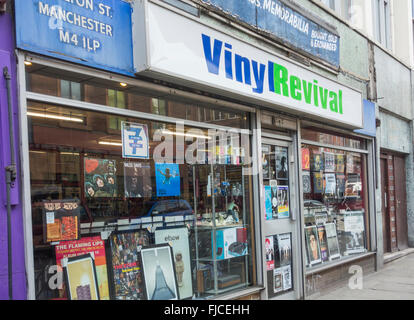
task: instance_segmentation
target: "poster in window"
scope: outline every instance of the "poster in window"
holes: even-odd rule
[[[344,196],[347,198],[359,198],[361,190],[362,190],[362,185],[360,177],[360,175],[355,173],[356,174],[349,174],[347,175],[347,179],[345,183],[345,192]]]
[[[325,226],[321,225],[317,227],[319,241],[320,245],[321,257],[322,261],[324,262],[328,261],[329,257],[328,247],[327,242]]]
[[[148,129],[147,125],[123,121],[121,122],[122,132],[122,158],[149,159],[149,142]]]
[[[270,146],[266,145],[262,145],[262,167],[263,179],[265,179],[265,180],[270,178],[270,165],[269,161],[270,153]]]
[[[303,148],[301,149],[302,155],[302,170],[307,171],[311,170],[310,169],[310,150],[307,148]]]
[[[180,196],[181,192],[179,164],[157,163],[155,164],[156,178],[157,196],[160,197],[176,196]]]
[[[140,253],[145,281],[145,286],[148,300],[179,300],[179,291],[178,293],[174,263],[171,246],[167,245],[157,245],[151,247],[143,248]]]
[[[86,198],[116,197],[117,195],[116,160],[99,159],[89,158],[84,158],[84,178],[85,184],[84,189]]]
[[[189,231],[185,226],[180,228],[160,229],[155,230],[155,244],[169,244],[172,246],[174,262],[175,262],[175,270],[180,298],[183,299],[189,298],[193,296],[193,289],[191,265],[191,261],[189,245]]]
[[[316,194],[321,194],[323,191],[323,177],[322,173],[316,172],[314,172],[313,175],[313,193]]]
[[[109,266],[111,277],[111,286],[113,299],[118,300],[145,300],[146,298],[143,273],[141,263],[139,259],[139,253],[143,246],[148,246],[150,242],[148,232],[145,230],[139,230],[135,231],[112,233],[109,238]]]
[[[336,193],[336,177],[334,173],[326,173],[325,175],[324,173],[325,187],[324,193],[327,195],[335,195]]]
[[[336,154],[336,172],[339,173],[344,173],[345,169],[345,154]]]
[[[43,208],[43,229],[44,241],[45,243],[73,240],[79,239],[80,201],[73,199],[71,200],[45,200],[42,202]]]
[[[273,218],[273,213],[272,194],[272,187],[270,186],[264,186],[265,206],[265,220],[272,220]]]
[[[354,158],[352,154],[348,154],[348,156],[346,158],[346,172],[347,174],[354,173],[355,171],[354,162]]]
[[[286,291],[292,289],[292,274],[291,265],[287,265],[282,267],[281,268],[282,277],[283,287],[283,291]]]
[[[302,176],[303,188],[303,192],[306,193],[311,193],[311,179],[310,172],[308,171],[302,171]]]
[[[365,231],[364,218],[364,211],[350,211],[343,214],[343,228],[338,228],[341,236],[344,255],[348,255],[357,253],[366,252],[365,248],[364,235]]]
[[[279,234],[277,237],[278,244],[279,248],[280,260],[280,266],[283,266],[290,265],[292,261],[292,254],[291,239],[291,235],[292,234],[289,233],[285,234]]]
[[[323,171],[324,168],[323,155],[321,152],[314,150],[312,150],[311,165],[311,171],[317,172],[322,171]]]
[[[125,197],[130,198],[152,197],[151,172],[151,168],[149,163],[125,162],[124,165],[124,187]]]
[[[100,300],[97,278],[94,259],[92,254],[88,253],[80,256],[69,258],[65,258],[62,260],[62,264],[64,272],[67,291],[67,297],[71,300]]]
[[[318,235],[316,226],[308,226],[310,227],[305,227],[305,231],[306,247],[308,253],[309,261],[310,265],[321,263],[321,258],[320,247],[318,239]]]
[[[324,168],[325,172],[335,172],[336,167],[335,162],[335,154],[333,153],[328,152],[324,152]]]
[[[345,195],[345,192],[346,178],[344,174],[336,174],[337,195],[337,196],[339,199],[343,199]]]
[[[326,235],[329,254],[329,259],[332,260],[339,258],[340,258],[340,253],[338,239],[337,235],[336,224],[334,223],[326,223],[325,226]]]
[[[265,249],[266,267],[267,271],[273,270],[275,266],[274,261],[274,237],[272,236],[268,236],[270,237],[266,237],[265,242]]]
[[[280,219],[289,218],[290,215],[289,210],[289,199],[288,186],[278,186],[277,189],[278,209],[278,218]]]
[[[272,217],[273,219],[277,219],[279,217],[278,212],[278,190],[277,181],[275,180],[270,180],[271,191],[272,195]]]
[[[80,240],[62,242],[58,245],[55,246],[56,264],[60,267],[62,267],[62,259],[84,255],[89,253],[93,253],[95,264],[97,279],[99,294],[101,300],[110,300],[109,293],[108,282],[107,267],[104,242],[99,235],[94,237],[87,237]]]
[[[281,268],[277,268],[273,270],[273,292],[276,293],[283,291],[283,285],[282,270]]]
[[[281,265],[281,259],[280,248],[278,239],[278,235],[274,235],[273,238],[273,243],[274,261],[274,266],[275,268],[279,268]]]
[[[288,178],[288,148],[282,147],[277,147],[275,148],[276,156],[276,178],[282,180],[287,180]]]

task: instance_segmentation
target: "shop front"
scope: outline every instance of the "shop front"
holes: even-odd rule
[[[101,50],[91,64],[89,53],[79,64],[72,58],[76,52],[64,58],[18,38],[19,55],[20,113],[25,219],[26,267],[28,275],[28,298],[33,299],[167,300],[172,299],[302,299],[327,287],[337,279],[346,277],[345,266],[356,264],[372,270],[376,251],[374,219],[373,140],[352,130],[363,127],[362,94],[296,63],[242,41],[164,3],[144,1],[134,5],[130,22],[130,52],[105,60]],[[52,15],[50,7],[32,2],[38,20],[47,23]],[[103,50],[116,44],[107,41],[109,29],[116,39],[119,29],[108,23],[99,45]],[[85,16],[90,8],[73,8],[77,5],[58,0],[70,21],[69,10]],[[86,50],[63,42],[64,35],[59,41],[59,50]],[[106,22],[104,6],[95,21]],[[18,33],[23,29],[16,6]],[[63,27],[82,28],[63,20]],[[58,28],[51,34],[59,39],[62,35]]]

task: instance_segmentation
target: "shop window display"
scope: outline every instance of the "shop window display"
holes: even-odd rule
[[[366,169],[366,154],[310,145],[303,144],[301,149],[302,161],[302,173],[304,200],[305,235],[306,249],[306,263],[308,267],[314,267],[353,255],[367,252],[370,248],[369,240]],[[333,138],[327,135],[333,141],[340,141],[344,144],[350,141],[355,145],[362,146],[362,142],[341,137]],[[310,138],[310,132],[304,132],[305,138]],[[320,137],[320,133],[313,133],[313,137]]]
[[[212,136],[209,130],[141,119],[123,117],[118,125],[114,125],[113,115],[28,101],[28,107],[33,237],[37,299],[65,298],[80,299],[107,299],[130,300],[167,298],[178,299],[207,298],[252,284],[252,272],[252,184],[251,177],[245,174],[245,161],[250,151],[242,146],[240,135],[221,133]],[[121,129],[123,121],[142,124],[148,128],[149,155],[147,159],[123,158]],[[51,287],[45,275],[55,264],[64,274],[64,286]],[[241,128],[241,121],[248,116],[242,113],[228,113],[223,111],[219,121]],[[211,109],[194,107],[198,112],[184,112],[184,116],[205,118]],[[88,275],[83,275],[76,269],[79,261],[88,265]],[[108,99],[120,101],[121,94],[110,91]],[[176,102],[166,101],[157,105],[165,110]],[[68,213],[68,203],[77,204],[74,213]],[[68,276],[77,276],[75,284],[66,283]],[[81,96],[85,98],[85,84]],[[156,105],[149,99],[150,107]],[[76,222],[67,222],[69,218]]]

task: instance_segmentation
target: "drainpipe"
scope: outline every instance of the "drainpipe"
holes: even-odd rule
[[[13,300],[12,273],[12,248],[11,225],[11,188],[13,188],[17,176],[15,159],[14,148],[14,141],[13,118],[12,106],[11,83],[11,77],[6,66],[3,69],[3,75],[6,82],[7,93],[8,107],[9,132],[10,140],[10,165],[5,168],[6,172],[7,205],[7,218],[8,248],[8,280],[9,296],[9,300]]]

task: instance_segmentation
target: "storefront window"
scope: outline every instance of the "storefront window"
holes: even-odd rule
[[[67,298],[72,299],[177,299],[208,298],[252,284],[253,274],[252,177],[247,174],[250,138],[237,132],[244,124],[247,114],[223,111],[220,120],[230,125],[229,131],[198,128],[152,120],[114,116],[97,111],[90,111],[37,102],[28,100],[28,121],[34,256],[37,299]],[[122,157],[122,130],[123,121],[140,124],[148,129],[149,147],[149,158],[140,160]],[[150,98],[140,100],[149,113],[165,114],[173,106],[185,106],[183,116],[199,117],[200,122],[206,121],[212,110],[173,101]],[[105,103],[118,108],[130,108],[129,95],[105,88]],[[56,274],[64,275],[61,282],[48,280]],[[31,77],[31,89],[43,87]],[[89,270],[81,276],[77,272],[82,269]],[[82,84],[84,94],[89,90],[86,85]],[[57,87],[62,88],[62,82],[57,81]],[[71,86],[65,83],[66,92]]]
[[[302,157],[304,205],[305,238],[306,246],[306,263],[309,268],[322,265],[370,250],[367,187],[367,158],[365,153],[345,151],[340,149],[303,144],[301,150]],[[308,131],[304,133],[308,139],[311,133],[314,137],[321,136],[330,137],[331,135],[318,132],[312,133]],[[352,139],[341,137],[333,137],[331,141],[352,141]]]

